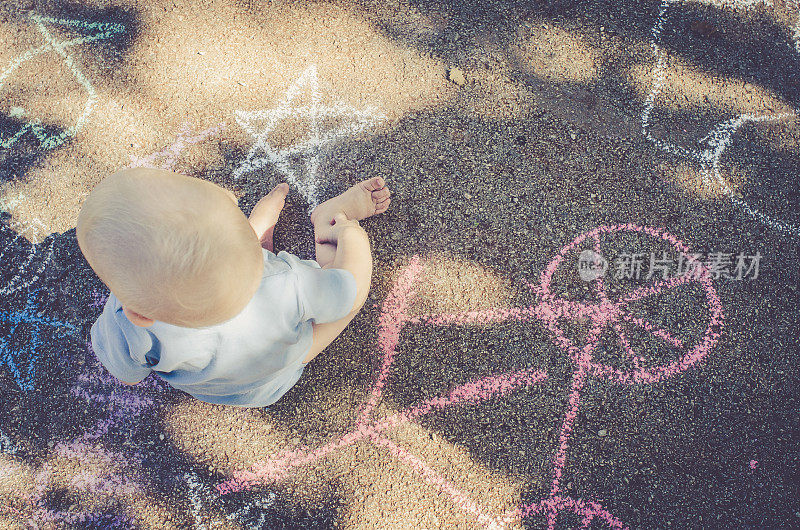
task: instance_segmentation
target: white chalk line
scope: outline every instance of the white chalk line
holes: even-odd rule
[[[27,269],[39,252],[36,247],[38,240],[33,236],[33,243],[29,243],[27,260],[17,268],[17,272],[13,276],[0,290],[0,294],[7,295],[19,290],[28,288],[39,279],[39,276],[51,261],[53,256],[54,239],[50,241],[46,256],[41,262],[38,269],[32,275]],[[0,260],[3,260],[6,250],[20,238],[27,234],[33,223],[24,223],[16,222],[11,224],[8,228],[4,225],[0,227],[0,232],[5,232],[11,228],[21,226],[22,230],[15,233],[15,237],[0,250]],[[45,227],[38,219],[34,219],[34,223],[36,223],[43,228]],[[24,278],[28,276],[27,280]]]
[[[227,520],[235,520],[243,524],[249,524],[249,528],[264,528],[267,523],[267,510],[274,507],[277,494],[273,492],[269,492],[256,498],[253,502],[244,506],[237,511],[227,516]],[[258,515],[258,521],[254,522],[251,520]]]
[[[44,149],[51,149],[57,147],[73,136],[82,128],[95,105],[97,96],[94,86],[84,75],[71,56],[64,50],[68,47],[110,38],[125,30],[122,25],[113,23],[101,23],[46,17],[31,13],[30,17],[43,37],[45,44],[37,48],[27,51],[12,61],[0,75],[0,91],[4,87],[6,80],[20,65],[41,54],[52,51],[60,55],[77,81],[89,95],[83,111],[74,124],[55,136],[48,135],[41,121],[37,118],[31,118],[11,137],[4,139],[0,138],[0,148],[7,149],[12,147],[28,130],[36,137]],[[44,25],[46,23],[99,31],[93,35],[62,41],[56,40]],[[22,107],[13,107],[8,115],[13,118],[24,118],[29,114]]]
[[[207,530],[208,526],[203,522],[202,511],[204,503],[202,497],[205,492],[203,486],[198,479],[198,476],[194,473],[187,473],[183,474],[189,488],[189,497],[192,513],[195,523],[195,528],[199,530]]]
[[[800,53],[800,7],[796,0],[787,0],[787,4],[792,5],[796,13],[795,23],[792,27],[793,37],[796,52]]]
[[[199,476],[194,472],[185,472],[183,477],[187,484],[191,512],[194,520],[196,530],[208,530],[222,525],[221,521],[212,519],[207,524],[203,513],[204,507],[209,501],[210,496],[220,497],[217,493],[202,482]],[[234,512],[225,517],[229,520],[235,520],[243,524],[251,523],[256,514],[258,515],[258,522],[250,524],[249,528],[266,528],[267,523],[265,510],[273,506],[277,495],[271,491],[267,496],[261,496],[246,504]]]
[[[665,66],[666,52],[658,46],[667,16],[668,4],[679,2],[681,0],[662,0],[656,22],[651,30],[651,47],[656,58],[656,63],[653,73],[653,83],[652,88],[646,99],[641,117],[643,134],[646,139],[662,150],[677,156],[694,160],[700,165],[700,173],[704,181],[712,180],[717,182],[733,204],[743,210],[753,218],[774,229],[795,236],[800,236],[800,226],[774,218],[750,206],[746,201],[739,198],[720,174],[720,160],[725,150],[730,144],[734,133],[745,123],[777,122],[798,116],[798,111],[767,115],[757,115],[743,114],[738,117],[717,124],[699,143],[707,143],[708,147],[702,150],[686,148],[655,137],[650,132],[650,119],[656,97],[660,94],[665,82]],[[762,2],[770,7],[773,3],[760,0],[732,0],[727,2],[712,2],[745,9]],[[800,52],[800,14],[799,12],[793,30],[795,37],[795,50]],[[789,0],[798,12],[796,0]]]
[[[272,165],[285,176],[288,182],[294,185],[307,201],[312,209],[319,203],[318,189],[319,167],[324,148],[346,136],[353,135],[385,119],[374,106],[359,110],[339,102],[323,107],[316,65],[310,65],[287,90],[282,101],[274,108],[255,111],[235,111],[235,119],[255,140],[245,160],[233,173],[236,179],[247,173]],[[269,135],[283,121],[292,118],[309,119],[309,136],[283,149],[276,149],[269,141]],[[320,130],[322,119],[338,119],[350,118],[350,122],[325,131]],[[304,86],[310,88],[310,104],[305,106],[291,106],[292,102],[302,94]],[[291,165],[292,157],[305,157],[305,176],[301,176]]]
[[[192,135],[193,130],[189,122],[184,122],[176,138],[171,145],[161,150],[144,157],[140,157],[130,156],[131,163],[128,167],[132,168],[139,167],[145,167],[157,169],[174,170],[175,165],[184,150],[193,145],[204,141],[218,134],[225,126],[224,122],[220,122],[217,126],[202,130]],[[163,159],[160,165],[155,162],[160,158]]]
[[[0,430],[0,454],[16,455],[18,453],[18,449],[16,445],[10,437]]]
[[[12,214],[12,208],[15,208],[17,205],[22,203],[25,196],[23,193],[17,193],[15,196],[7,199],[0,199],[0,212],[4,211]]]

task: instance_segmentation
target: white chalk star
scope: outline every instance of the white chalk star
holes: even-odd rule
[[[246,159],[234,173],[235,178],[240,178],[243,174],[257,170],[271,164],[286,177],[288,182],[296,187],[313,209],[319,202],[317,186],[320,161],[325,148],[347,135],[353,135],[386,118],[376,112],[376,108],[356,109],[339,102],[331,106],[322,106],[316,65],[310,65],[288,89],[282,101],[273,109],[254,111],[236,111],[236,120],[255,140]],[[270,143],[269,136],[281,122],[297,119],[307,120],[309,131],[307,136],[282,149]],[[300,96],[307,85],[310,92],[310,103],[304,106],[293,105],[294,100]],[[292,159],[305,159],[305,170],[302,175],[291,165]],[[326,121],[334,121],[339,124],[323,130],[322,124]]]

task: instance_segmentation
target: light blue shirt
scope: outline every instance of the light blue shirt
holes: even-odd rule
[[[343,269],[321,269],[315,261],[303,260],[286,252],[276,254],[264,249],[264,270],[260,286],[244,310],[230,320],[210,327],[196,329],[177,326],[158,321],[147,327],[134,326],[124,314],[120,301],[111,293],[101,314],[90,330],[92,346],[98,359],[112,375],[127,383],[138,383],[152,371],[171,385],[209,403],[255,407],[267,406],[275,402],[297,382],[304,368],[303,360],[310,350],[313,338],[312,322],[318,324],[336,321],[346,316],[354,306],[357,289],[353,274]]]

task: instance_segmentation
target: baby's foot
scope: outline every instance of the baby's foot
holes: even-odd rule
[[[330,223],[336,214],[341,212],[345,214],[349,220],[361,220],[385,212],[389,206],[391,193],[383,178],[375,177],[356,184],[340,195],[324,202],[315,209],[311,216],[311,221],[315,224],[324,220]]]
[[[274,227],[285,204],[285,200],[289,190],[289,185],[286,183],[280,183],[269,194],[261,199],[252,210],[249,219],[251,224],[263,247],[273,251],[272,238]]]
[[[289,191],[289,185],[286,183],[281,183],[276,186],[254,206],[250,216],[251,221],[257,221],[258,226],[264,230],[275,225],[284,206],[286,197]]]

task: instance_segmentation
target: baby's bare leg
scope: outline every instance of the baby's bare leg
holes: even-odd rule
[[[330,220],[326,217],[315,215],[317,208],[311,216],[311,220],[314,227],[315,249],[315,258],[318,264],[324,268],[328,265],[333,262],[336,252],[336,245],[332,243],[321,243],[319,242],[322,237],[331,226]]]
[[[278,220],[279,215],[284,206],[286,196],[289,190],[288,184],[283,183],[278,185],[266,196],[261,199],[254,207],[249,217],[249,221],[261,244],[261,247],[273,252],[273,237],[274,227]]]
[[[325,202],[318,206],[311,215],[311,220],[314,226],[317,261],[323,268],[331,268],[337,252],[337,246],[329,243],[319,243],[330,231],[334,217],[343,212],[349,220],[359,220],[385,212],[389,205],[391,192],[382,178],[376,177],[356,184],[344,193]],[[347,326],[358,313],[366,300],[366,293],[357,302],[357,306],[345,317],[337,321],[323,324],[313,324],[313,345],[303,362],[308,363],[326,348]],[[364,251],[368,266],[364,273],[368,292],[372,265],[368,240],[364,234],[365,242]],[[353,273],[357,282],[359,276]]]
[[[302,362],[308,363],[318,355],[340,335],[353,319],[357,315],[358,311],[354,311],[338,321],[322,324],[316,324],[312,323],[313,333],[313,340],[311,348],[309,352]]]

